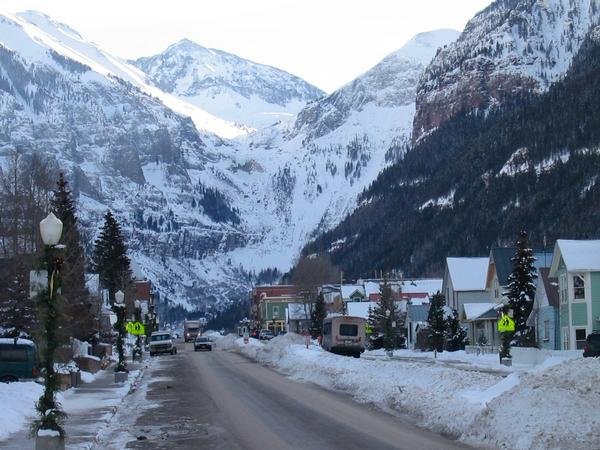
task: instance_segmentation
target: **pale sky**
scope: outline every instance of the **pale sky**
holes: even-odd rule
[[[419,32],[443,28],[463,29],[467,21],[476,13],[490,4],[490,0],[216,0],[0,0],[0,9],[13,12],[31,9],[43,12],[75,29],[85,38],[120,57],[131,58],[159,53],[171,44],[183,38],[187,38],[207,47],[220,49],[257,62],[274,66],[301,77],[329,93],[364,72]]]

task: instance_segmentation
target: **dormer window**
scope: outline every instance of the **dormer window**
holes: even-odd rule
[[[583,274],[573,274],[573,282],[574,300],[585,300],[585,279]]]

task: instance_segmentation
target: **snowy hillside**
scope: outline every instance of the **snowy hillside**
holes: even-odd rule
[[[324,95],[322,91],[297,77],[276,68],[259,64],[222,51],[203,47],[189,40],[185,39],[172,45],[162,53],[154,56],[140,58],[133,63],[147,74],[148,80],[161,89],[228,121],[255,128],[270,125],[279,119],[293,116],[309,101],[314,100]]]
[[[254,265],[277,266],[281,269],[287,269],[307,241],[318,233],[333,227],[355,208],[357,195],[375,179],[382,169],[402,155],[409,141],[415,107],[414,100],[418,79],[428,61],[434,56],[438,48],[452,41],[460,33],[450,30],[440,30],[418,35],[364,74],[332,94],[309,104],[299,113],[295,122],[287,121],[258,131],[251,135],[238,139],[240,150],[236,155],[244,167],[235,173],[236,181],[254,201],[241,203],[238,207],[244,216],[253,219],[256,235],[262,237],[243,248],[236,249],[231,252],[232,261],[248,266]]]
[[[219,150],[228,147],[215,135],[198,132],[192,121],[168,108],[157,96],[147,94],[159,90],[137,83],[138,70],[85,41],[73,30],[38,13],[29,12],[18,16],[0,15],[0,163],[17,148],[22,152],[37,152],[47,158],[51,166],[65,171],[79,197],[82,224],[92,232],[96,231],[106,210],[110,207],[122,222],[128,235],[130,248],[142,272],[156,282],[164,299],[176,300],[191,307],[190,299],[197,299],[201,294],[215,303],[230,298],[232,292],[243,292],[246,287],[238,268],[222,267],[217,276],[205,272],[202,259],[206,255],[244,244],[246,237],[244,226],[225,193],[219,187],[224,184],[231,190],[231,182],[213,167],[214,162],[227,157]]]
[[[415,139],[428,132],[455,114],[491,105],[512,94],[522,91],[542,92],[565,74],[588,32],[600,20],[600,3],[596,0],[498,0],[479,13],[468,23],[459,39],[438,54],[424,73],[418,87],[417,106],[413,135]]]

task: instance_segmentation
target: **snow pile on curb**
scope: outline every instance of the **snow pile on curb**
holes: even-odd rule
[[[386,359],[358,359],[330,354],[314,344],[307,350],[302,336],[289,333],[265,343],[259,342],[254,345],[244,344],[243,340],[235,337],[228,340],[230,347],[261,363],[272,366],[294,379],[318,384],[326,388],[343,391],[352,395],[359,401],[373,403],[384,409],[390,409],[416,420],[418,424],[438,432],[449,433],[469,443],[514,449],[579,449],[600,448],[600,415],[596,412],[600,401],[600,365],[597,359],[576,360],[529,372],[516,372],[508,375],[483,371],[463,370],[445,365]]]
[[[12,383],[0,383],[0,401],[2,404],[2,412],[0,415],[0,441],[7,439],[9,435],[23,428],[27,427],[36,416],[35,404],[43,392],[43,386],[34,382],[16,382]]]

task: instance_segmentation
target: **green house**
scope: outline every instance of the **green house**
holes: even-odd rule
[[[558,278],[559,298],[559,306],[560,348],[564,350],[576,350],[583,349],[587,335],[593,331],[600,331],[600,240],[557,240],[549,276]]]

